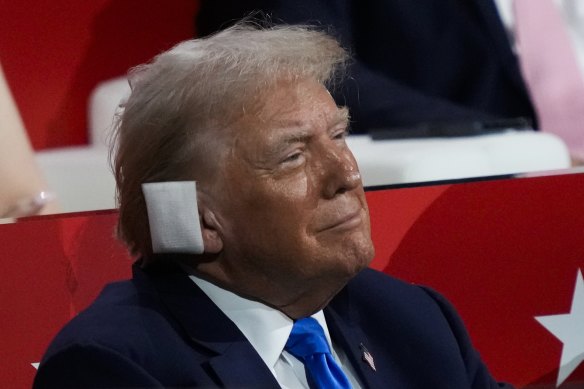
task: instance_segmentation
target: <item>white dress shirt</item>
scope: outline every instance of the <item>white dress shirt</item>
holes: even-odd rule
[[[292,330],[293,320],[280,311],[259,302],[246,299],[242,297],[195,276],[189,275],[191,279],[239,329],[258,353],[270,370],[282,388],[309,388],[306,378],[303,363],[283,349]],[[322,327],[332,352],[333,356],[342,368],[354,388],[361,388],[354,371],[344,352],[339,348],[332,344],[323,311],[320,311],[311,316],[317,320]]]
[[[581,72],[584,78],[584,0],[553,0],[560,12],[572,44]],[[512,47],[515,48],[514,29],[515,21],[513,9],[513,0],[494,0],[503,23],[507,31]]]

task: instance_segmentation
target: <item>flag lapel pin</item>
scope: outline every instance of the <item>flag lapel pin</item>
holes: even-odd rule
[[[373,356],[371,354],[365,346],[361,342],[360,346],[359,346],[362,352],[362,360],[368,364],[370,368],[374,371],[376,371],[376,369]]]

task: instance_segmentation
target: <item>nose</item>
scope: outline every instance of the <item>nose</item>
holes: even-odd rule
[[[325,198],[332,198],[339,194],[341,194],[359,187],[362,185],[361,176],[357,164],[353,155],[346,145],[340,146],[335,144],[334,146],[324,147],[321,167],[322,171],[321,175],[323,192]]]

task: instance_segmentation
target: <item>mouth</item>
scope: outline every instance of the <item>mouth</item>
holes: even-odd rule
[[[362,218],[361,216],[362,210],[358,209],[357,211],[349,213],[339,218],[337,218],[328,223],[326,223],[323,227],[319,229],[319,232],[330,230],[349,230],[359,226],[362,222]]]

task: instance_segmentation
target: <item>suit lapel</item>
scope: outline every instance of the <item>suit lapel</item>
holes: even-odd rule
[[[357,312],[351,308],[347,289],[346,288],[338,294],[324,311],[327,323],[332,340],[343,349],[358,376],[358,378],[364,388],[375,388],[386,387],[391,380],[389,371],[378,371],[374,369],[364,356],[368,349],[369,342],[366,335],[359,327]],[[342,317],[338,312],[343,312]]]
[[[175,265],[165,265],[148,274],[140,269],[134,269],[134,281],[141,283],[146,283],[153,287],[170,314],[190,338],[193,347],[203,355],[208,355],[205,370],[210,367],[224,386],[233,387],[280,388],[273,375],[261,358],[234,323],[226,316],[184,272]]]
[[[280,388],[280,387],[273,375],[248,341],[232,342],[224,353],[209,360],[209,365],[214,371],[220,379],[224,387],[231,388]]]

